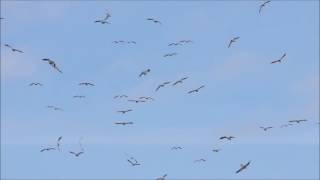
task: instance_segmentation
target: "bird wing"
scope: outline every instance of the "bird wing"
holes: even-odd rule
[[[229,49],[233,41],[231,39],[228,46]]]

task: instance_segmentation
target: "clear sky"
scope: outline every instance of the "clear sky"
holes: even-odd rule
[[[1,42],[1,178],[45,179],[50,178],[101,178],[154,179],[168,173],[168,178],[207,178],[258,179],[282,178],[319,179],[319,88],[319,1],[273,1],[265,6],[262,12],[258,13],[261,1],[95,1],[1,1]],[[114,95],[127,94],[131,100],[143,96],[152,96],[156,101],[135,104],[124,99],[113,99]],[[155,92],[155,88],[163,82],[177,80],[185,76],[190,77],[178,86],[169,85]],[[60,151],[39,152],[41,148],[55,146],[58,136],[63,136]],[[98,24],[93,21],[105,17],[106,9],[111,13],[110,24]],[[286,128],[279,127],[294,119],[307,119],[308,121]],[[64,74],[55,71],[43,58],[49,58],[55,61]],[[251,161],[249,168],[238,174],[234,174],[240,164]],[[85,152],[77,158],[67,151],[80,151],[79,142],[80,138]],[[131,156],[135,157],[142,165],[133,167],[125,160]],[[167,46],[170,43],[186,39],[194,42],[180,46]],[[122,126],[113,125],[117,121],[133,121],[134,125]],[[138,44],[113,44],[115,40],[136,41]],[[62,112],[46,109],[47,104],[64,108]],[[77,84],[86,81],[94,83],[95,87],[82,87]],[[288,54],[281,63],[270,64],[270,62],[279,59],[284,53]],[[139,73],[148,68],[152,69],[148,75],[138,78]],[[3,44],[8,44],[25,52],[13,52]],[[228,49],[229,40],[237,36],[241,37]],[[198,93],[186,94],[190,90],[205,85]],[[232,141],[218,139],[225,135],[236,136]],[[115,111],[132,108],[132,112],[123,115]],[[145,19],[154,18],[160,20],[163,24],[155,24]],[[265,133],[259,126],[275,126]],[[177,52],[176,56],[164,58],[163,54]],[[27,86],[32,82],[41,82],[43,86]],[[171,151],[172,146],[182,146],[183,150]],[[74,99],[73,95],[86,95],[85,99]],[[202,163],[193,163],[197,159],[207,159]],[[223,149],[217,153],[212,152],[213,148]]]

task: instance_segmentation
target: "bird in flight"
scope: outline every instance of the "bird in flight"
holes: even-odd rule
[[[165,179],[167,175],[168,174],[164,174],[164,175],[156,179],[157,180],[165,180]]]
[[[180,83],[183,83],[184,80],[188,79],[188,77],[184,77],[179,80],[173,83],[172,86],[174,86]]]
[[[163,56],[164,57],[168,57],[177,55],[179,54],[175,52],[173,53],[168,53]]]
[[[111,14],[107,12],[105,17],[102,19],[94,21],[96,23],[107,24],[105,23],[109,24],[111,23],[107,21],[111,16]]]
[[[205,162],[206,160],[202,158],[194,161],[196,163],[201,162]]]
[[[131,158],[126,160],[133,166],[142,165],[139,163],[138,162],[135,158],[131,157]]]
[[[120,98],[127,98],[129,96],[125,95],[117,95],[113,97],[115,98],[113,99]]]
[[[230,48],[232,43],[234,43],[241,37],[238,36],[233,38],[232,38],[229,43],[228,48]]]
[[[114,124],[119,125],[123,125],[123,126],[131,124],[130,125],[134,124],[132,123],[134,122],[116,122]]]
[[[260,5],[259,11],[259,15],[260,14],[262,10],[265,6],[266,4],[272,2],[270,1],[265,1],[264,3]]]
[[[180,43],[193,43],[193,41],[191,40],[181,40]]]
[[[216,152],[218,152],[222,150],[220,149],[214,149],[211,151]]]
[[[82,95],[76,95],[72,97],[75,98],[81,98],[79,99],[84,98],[86,97]]]
[[[182,45],[182,44],[178,42],[179,43],[171,43],[167,45],[169,46],[175,46]]]
[[[190,91],[187,93],[189,94],[196,92],[200,92],[198,91],[206,86],[203,85],[198,88]]]
[[[281,57],[280,59],[276,60],[271,62],[270,64],[279,63],[281,63],[282,59],[286,56],[286,53],[284,53]]]
[[[54,61],[48,58],[44,58],[41,60],[46,61],[50,64],[48,65],[50,65],[59,72],[61,73],[63,72],[59,69]]]
[[[231,140],[236,137],[230,136],[223,136],[219,138],[220,140],[224,139]]]
[[[267,131],[269,129],[274,128],[270,126],[271,127],[259,127],[265,131]]]
[[[308,121],[306,119],[303,119],[299,120],[291,120],[287,122],[293,123],[294,122],[298,123]]]
[[[60,136],[57,140],[57,149],[60,150],[60,141],[62,140],[62,136]]]
[[[248,162],[244,165],[242,164],[240,165],[240,169],[235,172],[238,173],[247,168],[251,162],[250,160],[249,162]]]
[[[36,82],[32,82],[34,83],[30,83],[29,86],[42,86],[43,84]]]
[[[96,86],[92,83],[88,82],[82,82],[77,85],[81,86]]]
[[[72,154],[76,157],[77,157],[85,152],[82,151],[78,152],[77,153],[72,151],[71,151],[68,152]]]
[[[170,149],[172,150],[179,150],[180,149],[181,151],[182,147],[178,146],[175,146]]]
[[[153,18],[147,18],[148,21],[151,21],[155,23],[162,24],[160,21]]]
[[[155,91],[159,91],[158,90],[166,85],[172,83],[168,81],[169,82],[165,82],[159,85],[158,86]]]
[[[148,69],[143,71],[139,74],[139,77],[141,77],[146,75],[152,70]]]
[[[143,97],[139,97],[139,99],[151,100],[154,101],[154,98],[150,97],[149,97],[141,96]]]
[[[55,148],[44,148],[39,151],[41,152],[48,151],[55,150]]]
[[[125,114],[126,113],[132,111],[132,109],[129,109],[125,110],[121,110],[117,111],[117,112]]]
[[[127,100],[130,102],[140,103],[141,102],[147,102],[143,100]]]
[[[22,51],[14,48],[8,44],[5,44],[5,46],[9,48],[14,52],[25,53]]]
[[[63,111],[63,109],[55,106],[49,105],[46,107],[57,111],[59,111],[57,110]]]

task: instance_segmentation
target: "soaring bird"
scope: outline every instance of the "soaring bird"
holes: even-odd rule
[[[77,85],[81,86],[96,86],[92,83],[88,82],[82,82]]]
[[[133,166],[142,165],[139,163],[138,162],[135,158],[131,157],[131,158],[126,160]]]
[[[113,97],[115,98],[113,99],[120,98],[127,98],[129,96],[125,95],[117,95]]]
[[[308,121],[306,119],[303,119],[299,120],[291,120],[287,122],[293,123],[294,122],[298,123]]]
[[[156,179],[157,180],[165,180],[165,179],[167,175],[168,174],[164,174],[164,175]]]
[[[206,87],[203,85],[198,88],[190,91],[187,93],[189,94],[196,92],[199,92],[200,89]]]
[[[240,165],[240,169],[235,172],[238,173],[247,168],[249,165],[251,161],[247,162],[244,166],[243,164]]]
[[[263,8],[266,4],[272,2],[270,1],[265,1],[264,3],[260,5],[259,11],[259,15],[260,14]]]
[[[173,53],[168,53],[162,56],[164,57],[168,57],[177,55],[179,54],[175,52]]]
[[[111,16],[111,14],[107,12],[105,18],[99,20],[93,21],[96,23],[107,24],[105,23],[109,24],[111,23],[107,21]]]
[[[284,53],[281,57],[280,59],[276,60],[271,62],[270,64],[279,63],[281,63],[282,59],[286,56],[286,53]]]
[[[39,151],[41,152],[48,151],[55,150],[55,148],[44,148]]]
[[[179,80],[173,83],[172,86],[174,86],[180,83],[183,83],[184,80],[188,79],[188,77],[184,77]]]
[[[230,40],[228,47],[229,49],[231,45],[231,44],[236,42],[240,37],[238,36],[236,37],[234,37],[234,38]]]
[[[166,85],[172,83],[168,81],[166,82],[165,82],[159,85],[158,86],[155,91],[158,91],[160,88],[165,86]]]
[[[224,139],[231,140],[236,137],[230,136],[223,136],[219,138],[220,140]]]
[[[172,46],[175,45],[173,46],[183,45],[180,43],[172,43],[168,44],[168,46]]]
[[[29,86],[42,86],[43,84],[36,82],[32,82],[34,83],[30,83]]]
[[[127,100],[130,102],[140,103],[141,102],[147,102],[143,100]]]
[[[60,136],[57,140],[57,149],[60,150],[60,141],[62,140],[62,136]]]
[[[205,162],[206,160],[202,158],[194,161],[195,163],[200,162]]]
[[[265,131],[267,131],[269,129],[274,128],[270,126],[271,127],[259,127]]]
[[[121,110],[117,111],[117,112],[125,114],[126,113],[132,111],[132,109],[129,109],[125,110]]]
[[[14,48],[8,44],[5,44],[5,46],[9,48],[14,52],[25,53],[22,51]]]
[[[181,40],[180,43],[193,43],[193,41],[191,40]]]
[[[81,98],[79,99],[84,98],[86,97],[82,95],[76,95],[72,97],[75,98]]]
[[[76,157],[77,157],[85,152],[82,151],[78,152],[77,153],[72,151],[71,151],[68,152],[72,154]]]
[[[179,150],[180,149],[181,151],[182,147],[178,146],[175,146],[170,149],[172,150]]]
[[[116,122],[114,124],[119,125],[123,125],[123,126],[131,124],[130,125],[134,124],[132,123],[134,122]]]
[[[143,71],[139,74],[139,77],[141,77],[146,75],[152,70],[148,69]]]
[[[54,61],[48,58],[44,58],[41,60],[46,61],[55,69],[59,72],[61,73],[63,72],[59,69]]]
[[[216,152],[218,152],[222,150],[220,149],[214,149],[211,151]]]
[[[154,98],[150,97],[149,97],[141,96],[143,97],[139,97],[139,99],[151,100],[154,101]]]
[[[147,18],[148,21],[151,21],[155,23],[162,24],[160,21],[153,18]]]

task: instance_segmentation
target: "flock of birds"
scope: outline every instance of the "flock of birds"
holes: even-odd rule
[[[144,103],[148,101],[154,101],[155,99],[151,97],[144,96],[133,99],[128,99],[129,97],[124,94],[120,95],[117,95],[112,98],[117,99],[127,99],[128,102],[139,103]],[[182,83],[190,77],[182,77],[182,78],[172,82],[168,81],[162,83],[158,85],[155,89],[155,91],[159,91],[162,88],[169,85],[175,86]],[[44,152],[56,150],[61,151],[61,147],[62,135],[57,140],[55,147],[46,147],[41,149],[40,152]],[[58,72],[63,73],[55,61],[49,58],[44,58],[41,60],[47,63]],[[308,121],[305,119],[300,119],[296,120],[291,120],[286,123],[281,125],[280,128],[288,127],[295,124],[299,124]],[[93,23],[110,24],[112,23],[108,20],[112,17],[108,11],[104,18],[93,21],[95,22]],[[69,151],[69,153],[75,157],[79,157],[81,155],[85,153],[84,149],[81,142],[79,141],[80,151]],[[193,43],[193,40],[180,40],[182,41],[174,42],[167,45],[169,46],[180,46],[184,44]],[[135,157],[131,157],[126,160],[132,166],[139,166],[141,165]],[[249,161],[244,164],[241,164],[239,169],[234,172],[239,173],[244,170],[247,169],[251,162]],[[187,92],[187,94],[197,93],[206,86],[201,84],[200,86]],[[15,53],[24,53],[23,51],[15,48],[8,44],[3,45],[8,48]],[[135,124],[131,120],[126,122],[116,122],[113,124],[122,126],[131,125]],[[119,44],[136,44],[136,41],[129,41],[119,40],[112,43]],[[226,135],[218,138],[220,140],[225,140],[230,141],[237,137],[230,135]],[[229,42],[227,46],[229,48],[241,38],[238,36],[232,38]],[[146,69],[141,72],[137,77],[141,78],[148,75],[151,71],[151,69]],[[280,63],[286,56],[286,52],[278,59],[270,62],[271,64]],[[265,1],[260,5],[259,9],[259,13],[261,13],[263,8],[272,1]],[[57,111],[63,111],[63,109],[59,107],[48,105],[47,108]],[[95,84],[88,82],[82,82],[77,85],[82,86],[95,86]],[[154,18],[149,18],[145,19],[156,24],[162,24],[160,21]],[[134,110],[132,109],[126,109],[122,110],[118,110],[117,113],[125,114]],[[265,127],[258,127],[264,131],[268,131],[273,128],[276,128],[273,126],[269,126]],[[163,55],[164,58],[177,55],[179,54],[175,52]],[[31,86],[43,86],[43,84],[38,82],[33,82],[28,85]],[[206,159],[202,158],[194,160],[195,163],[199,163],[206,162]],[[180,146],[173,146],[170,150],[181,150],[184,148]],[[162,176],[156,179],[158,180],[163,180],[167,177],[167,173]],[[212,151],[218,153],[223,149],[215,148],[217,149],[212,149]],[[74,98],[84,98],[87,96],[79,95],[75,95]]]

